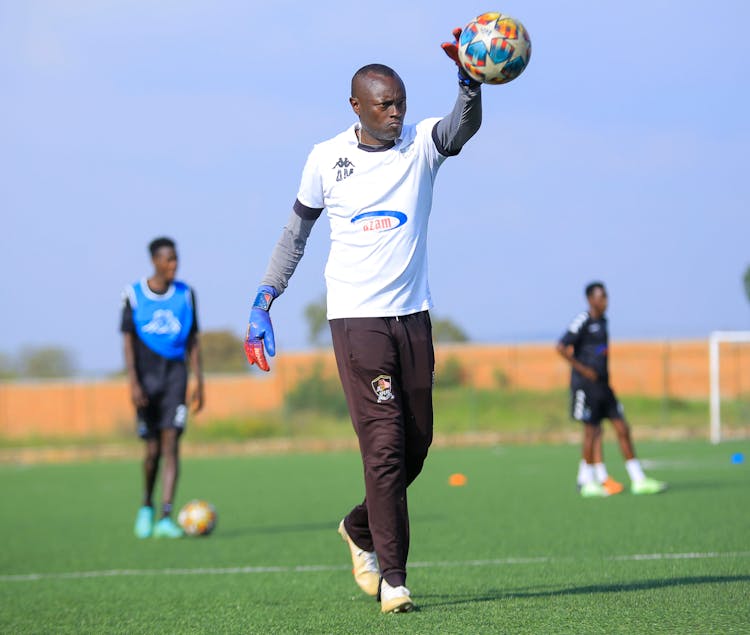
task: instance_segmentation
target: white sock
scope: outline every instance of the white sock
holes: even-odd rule
[[[598,482],[603,483],[608,479],[608,473],[606,467],[604,463],[597,463],[592,467],[594,467],[595,477]]]
[[[581,486],[586,485],[595,481],[595,476],[594,469],[593,465],[583,462],[579,467],[579,483]]]
[[[585,460],[581,459],[578,470],[577,479],[577,483],[580,487],[584,482],[584,473],[587,468],[587,464]]]
[[[629,476],[632,482],[640,481],[645,479],[646,477],[639,460],[636,458],[626,461],[625,466]]]

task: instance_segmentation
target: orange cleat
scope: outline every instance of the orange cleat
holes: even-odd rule
[[[609,495],[615,495],[620,493],[624,491],[624,486],[620,483],[616,481],[609,475],[606,480],[602,484],[603,488],[606,490]]]

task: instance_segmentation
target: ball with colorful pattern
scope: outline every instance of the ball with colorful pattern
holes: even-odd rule
[[[178,515],[178,522],[188,536],[205,536],[211,533],[215,528],[217,521],[217,513],[215,507],[211,504],[202,500],[192,500],[183,506]]]
[[[458,54],[460,64],[466,73],[476,81],[487,84],[502,84],[511,81],[519,76],[529,63],[531,52],[531,43],[529,35],[522,23],[507,15],[493,12],[482,14],[470,22],[463,28],[459,39]]]

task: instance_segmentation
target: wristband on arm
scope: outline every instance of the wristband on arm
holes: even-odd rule
[[[259,286],[256,297],[252,306],[252,308],[258,308],[269,312],[269,310],[273,301],[278,295],[275,288],[267,285]]]

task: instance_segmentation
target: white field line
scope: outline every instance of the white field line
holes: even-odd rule
[[[0,575],[0,582],[25,582],[47,580],[100,578],[113,577],[215,575],[322,572],[351,570],[349,565],[300,565],[296,566],[253,566],[210,568],[127,569],[98,570],[90,571],[47,573],[35,573]],[[471,567],[487,567],[509,565],[551,563],[572,561],[573,557],[510,557],[506,558],[456,561],[413,562],[408,565],[412,568]],[[604,558],[608,561],[681,560],[697,559],[742,558],[750,557],[750,551],[742,552],[667,553],[623,555]]]
[[[623,561],[627,560],[632,561],[677,559],[681,560],[686,559],[728,558],[742,558],[750,556],[750,552],[693,552],[691,553],[675,553],[637,554],[625,556],[618,556],[610,558],[612,560]]]

